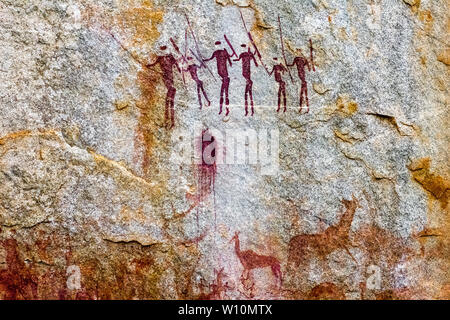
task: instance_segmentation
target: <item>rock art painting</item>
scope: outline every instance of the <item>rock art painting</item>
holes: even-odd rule
[[[149,300],[300,300],[450,299],[449,159],[449,77],[448,50],[449,2],[444,0],[413,1],[399,0],[323,1],[215,0],[195,1],[165,0],[57,0],[0,1],[0,299],[13,300],[49,299],[72,300],[144,299]]]

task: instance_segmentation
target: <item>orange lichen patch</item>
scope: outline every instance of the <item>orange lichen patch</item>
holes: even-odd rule
[[[145,175],[149,174],[148,170],[152,160],[153,148],[158,146],[159,142],[156,133],[163,124],[162,117],[164,105],[163,89],[158,90],[158,85],[160,76],[154,71],[148,70],[143,70],[138,73],[138,80],[141,93],[141,99],[136,104],[140,111],[140,114],[135,142],[137,146],[142,145],[144,150],[142,162],[142,167]]]
[[[162,23],[164,14],[163,10],[156,10],[152,0],[143,0],[125,1],[121,0],[118,4],[121,13],[115,18],[121,30],[126,34],[132,36],[129,40],[128,46],[138,46],[146,44],[152,44],[159,36],[159,32],[157,28],[158,24]]]
[[[268,25],[264,22],[264,15],[262,11],[256,5],[254,0],[250,0],[249,2],[249,6],[254,12],[255,22],[252,26],[250,32],[251,30],[252,34],[256,34],[258,38],[262,37],[262,33],[265,31],[273,28],[272,26]]]
[[[0,137],[0,145],[5,145],[6,143],[14,140],[23,138],[28,137],[34,135],[38,135],[42,137],[47,137],[51,136],[56,137],[57,135],[55,130],[49,129],[39,129],[35,131],[27,130],[23,130],[10,133],[2,137]]]
[[[338,31],[338,37],[342,40],[348,40],[349,38],[349,37],[345,28],[339,28]]]
[[[30,130],[22,130],[24,131],[20,131],[14,132],[0,138],[0,145],[4,145],[7,141],[13,140],[18,138],[22,138],[30,135],[32,131]]]
[[[426,64],[427,60],[425,56],[420,56],[420,60],[422,65],[425,66],[426,66]]]
[[[154,148],[161,148],[166,149],[165,144],[158,132],[164,125],[162,118],[164,113],[164,95],[166,90],[161,85],[161,74],[157,67],[150,69],[146,68],[145,64],[152,61],[152,57],[139,57],[134,53],[140,48],[151,48],[160,36],[157,26],[163,21],[164,12],[155,8],[152,1],[144,0],[136,0],[130,6],[129,2],[123,3],[123,9],[120,15],[116,16],[117,25],[121,28],[122,38],[124,41],[124,45],[132,54],[134,59],[138,61],[142,68],[138,73],[137,78],[137,83],[141,93],[138,101],[126,100],[121,100],[116,103],[116,109],[123,110],[130,106],[136,106],[140,112],[135,138],[135,151],[136,149],[135,161],[140,161],[144,180],[151,176],[153,180],[158,180],[155,176],[158,170],[155,164],[158,160],[154,158]],[[115,85],[121,87],[128,87],[128,77],[119,77],[116,81]],[[160,181],[165,181],[161,177]]]
[[[421,0],[403,0],[404,2],[410,6],[412,11],[415,13],[417,12],[420,6]]]
[[[142,223],[142,224],[147,222],[148,218],[147,217],[144,213],[142,209],[142,207],[137,209],[138,210],[133,210],[127,206],[123,206],[121,210],[119,216],[120,221],[125,223],[136,222]]]
[[[336,107],[338,112],[342,113],[346,116],[351,116],[358,111],[358,104],[354,101],[345,96],[339,96],[337,100],[336,101]]]
[[[441,50],[437,57],[437,60],[443,63],[448,66],[450,66],[450,48],[446,48]]]
[[[445,300],[449,300],[450,298],[450,282],[449,282],[442,286],[442,287],[439,293],[436,297],[436,299]]]
[[[121,101],[116,101],[114,104],[116,108],[116,110],[121,111],[130,107],[131,105],[130,101],[124,100],[119,100]]]
[[[430,168],[431,162],[430,158],[422,158],[412,162],[408,167],[408,168],[412,173],[414,180],[416,181],[436,199],[440,201],[442,208],[446,208],[448,203],[449,195],[450,183],[442,177],[434,173],[430,172]]]
[[[433,17],[430,10],[419,10],[418,13],[418,17],[420,21],[424,23],[425,29],[425,31],[430,31],[433,25]]]
[[[345,300],[346,298],[344,293],[343,290],[338,287],[334,284],[332,283],[326,282],[318,285],[313,288],[309,293],[307,297],[308,300]]]

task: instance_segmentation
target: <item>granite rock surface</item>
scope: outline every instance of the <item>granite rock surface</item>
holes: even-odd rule
[[[0,0],[0,299],[450,299],[449,183],[449,2],[445,0],[215,0],[60,0]],[[204,61],[223,48],[230,56],[215,55],[211,61]],[[236,159],[229,157],[234,151],[230,137],[236,137]],[[219,114],[221,92],[224,93],[223,112]],[[209,152],[213,162],[198,157]],[[279,79],[273,69],[280,64]],[[285,106],[281,87],[285,87]]]

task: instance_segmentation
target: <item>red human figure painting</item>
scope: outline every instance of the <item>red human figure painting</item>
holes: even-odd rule
[[[183,69],[184,72],[189,72],[190,75],[192,79],[196,84],[197,90],[198,99],[200,107],[201,110],[202,108],[202,102],[201,95],[202,93],[207,102],[208,106],[212,103],[210,101],[208,98],[203,85],[203,81],[202,81],[198,78],[198,74],[197,72],[201,67],[193,62],[193,58],[191,57],[187,57],[188,65],[186,69]]]
[[[283,98],[283,103],[284,107],[283,112],[286,112],[286,85],[282,78],[282,73],[283,73],[288,71],[286,67],[281,63],[278,63],[273,66],[272,70],[269,75],[270,77],[273,73],[274,74],[275,80],[279,85],[278,94],[278,105],[277,112],[281,111],[280,110],[282,100]],[[278,59],[279,58],[275,57],[273,59],[276,63]]]
[[[245,106],[245,116],[249,115],[248,114],[248,99],[250,96],[251,110],[251,116],[255,115],[254,114],[254,105],[253,100],[252,87],[253,83],[251,79],[251,62],[253,61],[256,67],[258,67],[258,64],[253,53],[251,51],[249,47],[248,50],[241,53],[237,59],[234,59],[234,61],[238,61],[242,60],[242,75],[246,81],[246,85],[244,94]],[[245,49],[247,47],[244,43],[240,46]]]
[[[173,74],[173,67],[175,66],[177,70],[181,73],[181,70],[176,60],[170,52],[161,56],[158,56],[156,60],[152,63],[147,65],[148,68],[151,68],[159,63],[162,73],[163,80],[167,90],[165,105],[165,121],[168,122],[168,128],[172,129],[174,125],[174,100],[176,92],[176,89],[174,85]],[[161,46],[160,49],[163,53],[166,53],[167,46]]]
[[[227,116],[229,113],[229,107],[228,109],[229,101],[229,87],[230,79],[228,73],[227,62],[232,67],[231,57],[225,48],[222,49],[219,49],[214,52],[210,58],[202,60],[205,62],[216,59],[217,65],[217,71],[219,75],[222,79],[222,82],[220,94],[220,107],[219,114],[222,114],[223,103],[225,99],[226,111],[225,115]],[[221,45],[221,41],[216,41],[215,43],[216,47]]]
[[[299,111],[301,112],[304,99],[306,100],[307,111],[305,112],[309,112],[309,102],[308,98],[307,85],[305,68],[308,68],[308,71],[311,71],[310,64],[308,60],[302,56],[301,50],[299,48],[298,51],[300,55],[294,58],[293,63],[287,66],[291,67],[295,65],[297,67],[298,75],[301,81],[300,96],[300,107]]]

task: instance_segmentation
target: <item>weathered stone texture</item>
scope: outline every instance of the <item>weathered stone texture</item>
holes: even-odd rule
[[[0,0],[0,298],[11,299],[262,299],[450,299],[449,194],[449,2],[445,0],[322,0],[286,1],[252,0],[244,1],[112,0]],[[233,61],[230,69],[230,115],[218,114],[221,81],[213,60],[197,72],[212,105],[199,109],[196,86],[189,73],[174,73],[175,126],[170,130],[165,119],[166,86],[160,66],[150,67],[165,44],[182,66],[183,60],[170,41],[172,37],[182,53],[199,53],[185,17],[187,13],[201,54],[209,59],[218,40],[230,51],[224,39],[225,33],[239,55],[242,42],[254,50],[241,20],[240,12],[270,72],[276,56],[284,64],[282,48],[289,63],[300,51],[310,60],[310,41],[314,49],[314,70],[306,71],[310,112],[299,112],[300,81],[295,68],[282,75],[286,85],[287,111],[276,112],[278,85],[256,56],[259,67],[252,66],[255,116],[244,116],[244,80],[240,61]],[[197,145],[205,128],[215,129],[216,135],[227,130],[279,130],[279,170],[273,174],[264,174],[261,164],[231,164],[176,163],[181,143],[191,140]],[[281,22],[284,41],[281,47],[278,16]]]

